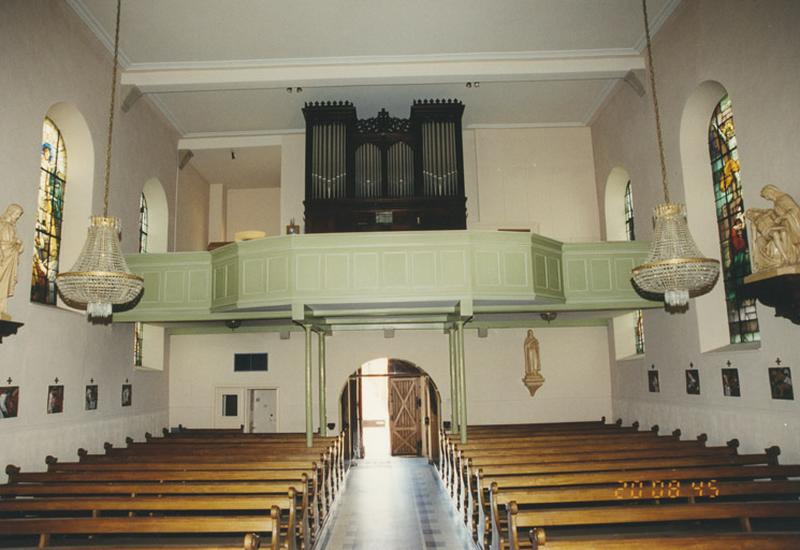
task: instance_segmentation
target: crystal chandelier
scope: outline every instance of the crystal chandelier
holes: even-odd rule
[[[660,158],[662,181],[665,202],[656,206],[654,210],[654,236],[646,262],[632,269],[632,277],[636,287],[646,294],[663,296],[665,304],[671,308],[685,308],[688,304],[689,298],[705,294],[712,289],[719,275],[719,261],[703,257],[691,235],[687,223],[684,205],[670,202],[659,109],[656,92],[646,0],[642,0],[647,45],[648,71],[652,93]]]
[[[72,307],[85,308],[90,318],[111,318],[114,305],[129,304],[141,294],[143,287],[143,279],[130,272],[121,250],[119,241],[120,223],[118,218],[108,216],[109,188],[111,165],[112,143],[118,64],[119,38],[121,0],[117,0],[116,27],[107,149],[104,186],[104,207],[103,216],[93,216],[83,248],[77,260],[71,270],[57,275],[57,288],[64,302]]]

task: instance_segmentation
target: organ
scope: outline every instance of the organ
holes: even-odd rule
[[[307,233],[365,231],[444,229],[466,229],[466,200],[464,190],[463,153],[461,121],[464,105],[458,100],[425,100],[412,102],[409,119],[393,117],[383,108],[374,118],[358,119],[354,105],[349,102],[323,102],[307,103],[303,110],[306,122],[305,223]]]

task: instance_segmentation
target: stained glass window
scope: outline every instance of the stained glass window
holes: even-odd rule
[[[140,196],[139,217],[139,253],[146,253],[148,241],[148,209],[145,195],[143,192]],[[144,324],[138,321],[134,326],[134,366],[143,366],[142,357]]]
[[[140,197],[139,220],[139,253],[147,253],[148,233],[148,209],[145,195],[142,193]]]
[[[722,273],[727,307],[730,338],[732,344],[759,341],[760,337],[755,303],[755,299],[745,299],[742,295],[744,277],[751,273],[747,234],[744,218],[745,209],[742,196],[740,168],[732,109],[730,98],[726,95],[717,106],[712,115],[709,127],[709,148],[713,177],[713,184],[722,261]]]
[[[56,282],[59,266],[59,256],[67,167],[67,157],[65,144],[60,130],[48,117],[44,119],[40,164],[40,179],[35,230],[31,288],[31,301],[46,304],[56,304],[57,291]]]
[[[626,185],[624,198],[625,218],[625,224],[627,239],[630,241],[635,240],[634,218],[632,196],[631,183],[629,179]]]
[[[624,198],[624,209],[626,236],[629,241],[635,240],[635,231],[634,216],[632,195],[631,180],[626,183]],[[644,333],[643,324],[643,314],[641,310],[637,310],[633,312],[634,326],[635,350],[637,355],[641,355],[645,353]]]

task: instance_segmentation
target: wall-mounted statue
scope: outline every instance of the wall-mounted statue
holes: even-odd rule
[[[770,209],[749,208],[746,212],[746,218],[750,221],[751,227],[752,254],[754,271],[761,271],[800,263],[800,207],[793,198],[773,185],[767,185],[762,188],[761,196],[773,202],[774,206]]]
[[[532,397],[536,392],[544,383],[545,379],[541,374],[541,366],[539,342],[535,336],[533,330],[529,329],[524,343],[525,369],[525,375],[522,381],[528,389]]]
[[[17,271],[19,260],[19,256],[22,251],[22,243],[16,232],[16,223],[23,213],[21,205],[11,203],[0,217],[0,319],[5,320],[12,319],[6,312],[7,299],[13,295],[17,280]]]

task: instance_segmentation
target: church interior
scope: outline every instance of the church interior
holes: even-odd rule
[[[0,339],[0,547],[359,549],[800,548],[800,405],[791,378],[800,371],[800,179],[797,166],[800,119],[800,3],[795,0],[472,0],[410,1],[4,0],[0,4]],[[119,298],[89,298],[89,285],[118,285]]]

